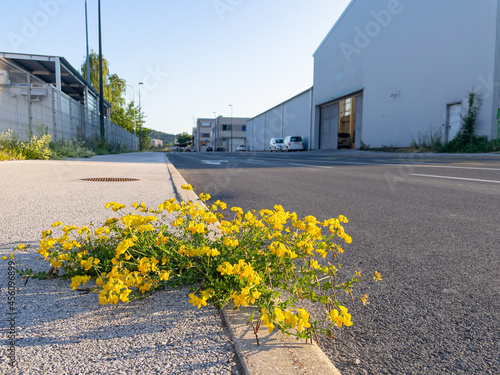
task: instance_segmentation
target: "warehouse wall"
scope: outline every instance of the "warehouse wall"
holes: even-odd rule
[[[319,143],[319,107],[355,92],[363,92],[362,141],[374,147],[385,145],[409,146],[412,138],[433,128],[444,129],[448,104],[466,101],[467,93],[473,89],[481,93],[481,106],[476,129],[478,134],[492,136],[496,122],[493,116],[499,104],[495,84],[495,49],[497,30],[498,0],[467,1],[447,0],[354,0],[316,51],[314,57],[314,128],[313,148],[317,148]]]
[[[289,135],[299,135],[303,137],[305,149],[308,149],[311,129],[311,111],[312,89],[311,88],[267,111],[251,119],[247,123],[247,142],[249,151],[262,151],[269,150],[269,142],[271,138],[284,138]]]

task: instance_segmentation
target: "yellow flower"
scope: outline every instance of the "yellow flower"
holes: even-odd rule
[[[118,245],[115,251],[115,256],[118,257],[122,254],[126,252],[128,248],[129,248],[134,246],[134,242],[132,239],[128,238],[126,239],[121,241]]]
[[[299,307],[298,312],[298,316],[297,331],[302,332],[303,329],[305,328],[309,328],[312,326],[311,325],[308,321],[309,317],[309,314],[304,310],[306,309],[300,309]]]
[[[208,194],[201,193],[199,196],[200,200],[204,202],[205,201],[207,201],[211,199],[211,196]]]
[[[105,222],[105,226],[108,226],[113,224],[117,222],[118,220],[118,218],[114,217],[110,217],[112,218],[108,218]]]
[[[206,298],[207,300],[206,296],[204,296],[201,298],[197,297],[194,293],[190,293],[192,294],[189,294],[190,299],[189,302],[190,303],[195,307],[197,307],[199,310],[203,304],[204,307],[205,306],[207,305]]]
[[[84,269],[86,271],[88,271],[93,265],[97,265],[100,261],[99,259],[92,257],[90,257],[86,260],[82,260],[81,259],[80,264]]]
[[[285,316],[280,308],[276,307],[275,306],[275,311],[276,319],[278,322],[283,321],[285,320]]]
[[[291,311],[285,311],[285,324],[290,325],[292,329],[293,328],[295,327],[298,321],[298,317]]]
[[[270,334],[273,331],[274,327],[273,321],[269,319],[269,315],[266,313],[264,309],[262,309],[261,312],[261,316],[260,318],[266,327],[268,328]]]
[[[168,271],[161,271],[158,273],[160,280],[162,280],[167,281],[169,278],[170,272]]]
[[[71,286],[73,290],[76,290],[80,285],[81,284],[85,284],[92,278],[89,276],[75,276],[71,278],[72,281],[70,286]]]
[[[222,202],[219,200],[218,199],[215,203],[215,205],[220,207],[223,210],[225,210],[227,207],[226,203]]]
[[[366,305],[370,303],[368,300],[368,294],[365,294],[362,298],[361,296],[361,300],[364,306],[365,305]]]
[[[343,306],[339,306],[341,313],[339,314],[338,310],[334,309],[329,313],[328,318],[333,322],[340,328],[343,324],[346,326],[350,326],[354,323],[351,322],[351,316],[348,312],[348,309]]]
[[[2,260],[7,260],[8,258],[8,256],[4,256],[3,255]]]
[[[192,190],[193,190],[193,188],[191,184],[183,184],[181,187],[182,189],[187,191]]]
[[[376,282],[377,280],[377,282],[382,280],[382,275],[377,271],[375,271],[374,274],[373,278],[374,278]]]
[[[52,226],[54,228],[63,224],[61,221],[56,222],[52,223],[51,227]]]
[[[228,262],[223,262],[217,269],[217,271],[221,273],[221,275],[225,275],[223,274],[229,275],[233,274],[233,266]]]

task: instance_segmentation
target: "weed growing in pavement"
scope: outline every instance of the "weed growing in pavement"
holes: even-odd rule
[[[412,138],[411,143],[411,147],[414,151],[423,152],[438,152],[442,147],[442,130],[431,125],[428,130],[424,134],[420,133],[417,134],[417,139]]]
[[[55,222],[50,229],[43,231],[38,252],[51,266],[50,272],[36,275],[30,270],[19,270],[23,276],[43,278],[60,276],[71,280],[71,288],[85,293],[94,292],[99,294],[99,304],[111,305],[143,297],[160,288],[190,285],[189,303],[199,308],[211,302],[220,309],[232,301],[236,310],[240,306],[259,306],[256,323],[252,314],[251,322],[258,342],[258,332],[262,323],[271,333],[275,327],[286,334],[312,340],[320,331],[331,337],[333,328],[352,325],[351,316],[344,305],[347,300],[354,300],[353,289],[358,282],[372,279],[378,282],[382,277],[377,271],[369,278],[363,278],[360,270],[343,281],[339,260],[344,251],[342,243],[348,244],[352,241],[342,225],[349,222],[343,215],[320,222],[312,215],[301,219],[277,205],[272,209],[245,212],[237,206],[228,210],[226,204],[219,201],[207,206],[203,203],[210,199],[209,194],[200,194],[200,202],[176,202],[174,198],[167,200],[154,209],[138,203],[132,205],[136,213],[125,213],[125,205],[114,202],[107,203],[106,208],[114,211],[117,215],[106,220],[103,226],[90,225],[79,227]],[[299,305],[304,299],[325,306],[325,319],[320,321],[309,321],[309,313]],[[369,296],[365,295],[359,299],[365,305]],[[191,185],[183,185],[182,189],[191,190]]]
[[[479,136],[475,134],[475,126],[479,109],[479,97],[477,92],[472,91],[468,93],[468,109],[467,114],[461,116],[462,124],[459,131],[455,137],[441,148],[440,152],[461,153],[483,153],[497,151],[498,147],[493,140],[488,140],[488,136]]]

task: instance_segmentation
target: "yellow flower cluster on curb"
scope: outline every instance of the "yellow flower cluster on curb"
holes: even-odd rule
[[[236,309],[241,306],[259,306],[256,332],[262,323],[271,333],[276,326],[284,333],[307,339],[322,331],[331,337],[331,329],[352,325],[351,316],[344,305],[347,300],[353,300],[354,285],[363,280],[360,270],[343,282],[340,278],[341,264],[336,263],[344,252],[342,244],[349,244],[352,240],[343,227],[348,221],[343,215],[321,221],[311,215],[299,219],[296,213],[287,212],[280,204],[271,209],[245,212],[237,206],[228,210],[225,203],[217,201],[207,207],[202,203],[212,199],[208,194],[200,194],[200,202],[178,202],[171,198],[154,208],[137,202],[131,206],[136,212],[125,212],[126,206],[116,202],[108,202],[105,206],[117,215],[107,219],[102,226],[89,225],[78,227],[56,222],[49,229],[42,232],[38,252],[53,268],[48,277],[63,276],[71,279],[71,288],[96,292],[101,305],[123,303],[142,297],[166,286],[191,285],[190,302],[196,309],[211,303],[220,308],[232,301]],[[299,305],[306,299],[325,306],[326,319],[311,321],[308,312]],[[381,281],[381,275],[376,271],[371,279]],[[368,294],[359,299],[364,304],[368,304]],[[192,185],[183,185],[183,189],[192,190]],[[16,249],[21,250],[25,246],[20,244]]]

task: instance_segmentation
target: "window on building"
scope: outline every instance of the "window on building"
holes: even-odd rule
[[[222,130],[225,131],[230,131],[232,127],[232,125],[222,125]]]
[[[202,127],[210,127],[211,123],[202,123]]]
[[[209,138],[210,137],[210,133],[202,133],[201,137],[202,136],[204,138]]]
[[[345,116],[349,116],[351,113],[352,102],[352,98],[349,98],[345,100]]]
[[[242,131],[246,131],[246,125],[242,125]]]

